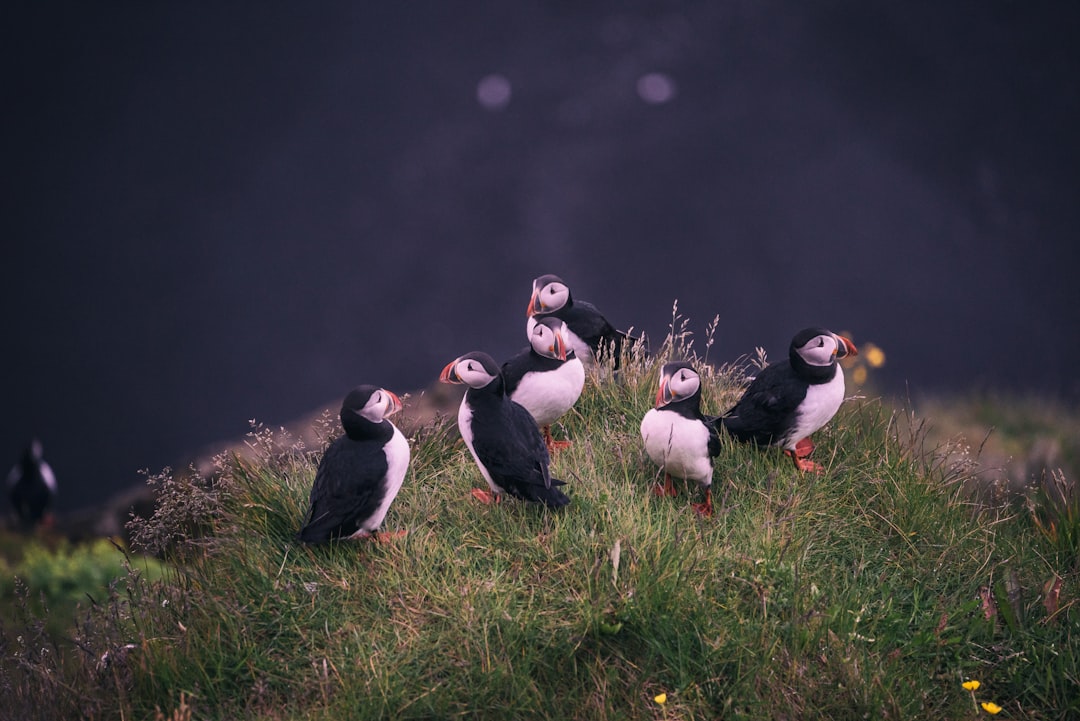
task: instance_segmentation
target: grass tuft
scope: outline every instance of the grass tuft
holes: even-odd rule
[[[715,517],[703,520],[691,511],[698,489],[681,486],[677,498],[656,499],[650,491],[658,473],[641,446],[639,423],[653,400],[660,365],[676,356],[699,362],[707,414],[729,408],[754,370],[754,359],[719,367],[704,365],[675,306],[669,336],[653,356],[628,348],[618,372],[602,366],[556,432],[574,443],[554,457],[553,475],[566,480],[572,505],[556,512],[511,501],[492,507],[476,504],[468,490],[484,484],[453,426],[453,413],[437,414],[411,428],[412,464],[385,526],[409,534],[390,543],[344,541],[308,548],[294,541],[322,449],[255,425],[246,454],[221,457],[213,484],[156,476],[161,505],[153,518],[134,524],[134,539],[172,563],[165,578],[131,581],[91,609],[98,622],[84,627],[71,678],[92,678],[111,700],[96,713],[160,719],[521,718],[553,719],[972,718],[972,698],[1001,705],[1003,718],[1062,719],[1080,715],[1076,538],[1065,534],[1061,512],[973,502],[965,487],[972,467],[925,449],[920,420],[869,399],[851,399],[816,439],[821,475],[801,475],[783,455],[726,440],[714,472]],[[970,677],[982,681],[977,693],[961,687]],[[706,328],[706,354],[715,323]]]

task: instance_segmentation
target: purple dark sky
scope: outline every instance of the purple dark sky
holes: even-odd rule
[[[1079,398],[1080,313],[1075,280],[1080,224],[1080,21],[1064,4],[785,2],[612,3],[390,3],[380,12],[358,2],[223,4],[195,8],[189,3],[19,3],[4,22],[3,203],[5,328],[0,457],[13,463],[30,434],[40,435],[62,486],[62,507],[80,507],[212,442],[244,434],[250,417],[275,425],[339,400],[352,385],[371,381],[402,392],[423,387],[456,355],[476,348],[504,358],[524,344],[524,310],[533,276],[557,272],[619,325],[663,337],[675,298],[698,335],[716,313],[722,318],[710,359],[731,361],[761,345],[777,357],[801,326],[823,325],[884,346],[890,363],[876,377],[886,391],[921,393],[1003,389]],[[507,106],[486,110],[477,100],[477,84],[493,73],[509,82]],[[673,83],[674,96],[663,104],[643,101],[637,83],[652,72]]]

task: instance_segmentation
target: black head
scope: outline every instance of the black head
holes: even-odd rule
[[[527,312],[528,316],[557,311],[561,308],[571,306],[573,302],[569,287],[557,276],[548,274],[537,277],[533,282],[533,287]]]
[[[801,330],[793,337],[789,351],[789,358],[792,366],[799,374],[809,378],[831,378],[838,358],[857,354],[857,349],[851,341],[824,328],[813,327]]]
[[[488,353],[474,351],[459,357],[445,366],[440,376],[440,382],[465,384],[474,389],[488,388],[502,392],[502,379],[500,367]]]
[[[700,376],[692,364],[684,361],[678,361],[665,364],[662,369],[655,404],[655,408],[660,408],[676,403],[687,401],[695,409],[700,408]]]
[[[361,385],[349,392],[343,402],[340,412],[341,423],[348,436],[355,439],[366,437],[371,433],[373,426],[378,426],[388,417],[402,409],[402,402],[396,394],[377,386],[369,385]]]

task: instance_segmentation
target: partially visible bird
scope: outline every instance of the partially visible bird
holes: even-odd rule
[[[547,274],[534,279],[527,313],[528,317],[527,330],[531,333],[535,321],[544,316],[555,316],[564,321],[569,329],[568,342],[586,367],[594,367],[602,354],[610,351],[613,356],[613,366],[616,371],[620,368],[623,348],[639,340],[616,329],[592,303],[573,299],[569,288],[558,276]]]
[[[403,482],[410,460],[410,447],[403,434],[387,417],[402,409],[401,399],[394,393],[373,385],[361,385],[347,394],[340,409],[340,420],[345,433],[329,445],[320,461],[310,493],[310,505],[305,524],[297,536],[304,543],[315,544],[338,538],[361,538],[375,535],[377,541],[382,535],[378,531]]]
[[[458,425],[460,432],[491,492],[474,489],[472,494],[484,503],[498,503],[504,494],[557,509],[570,503],[570,499],[557,488],[565,482],[551,477],[549,468],[550,456],[535,420],[523,406],[510,400],[505,391],[505,384],[499,367],[489,354],[472,351],[452,361],[441,372],[440,381],[447,383],[462,383],[468,386],[459,408]]]
[[[549,451],[570,446],[570,441],[554,441],[549,427],[571,409],[581,395],[585,379],[585,367],[572,348],[568,348],[566,343],[567,329],[565,323],[557,317],[549,316],[538,320],[529,335],[530,345],[505,363],[501,369],[507,394],[511,400],[525,407],[539,426]]]
[[[52,521],[51,508],[57,492],[57,485],[55,475],[51,467],[43,458],[43,446],[38,439],[34,437],[25,448],[20,460],[10,471],[7,480],[9,497],[18,519],[24,530],[30,530],[39,525],[50,525]]]
[[[845,396],[844,376],[837,359],[857,354],[856,346],[848,339],[821,328],[807,328],[797,333],[791,342],[788,359],[767,366],[755,377],[734,407],[721,418],[722,425],[736,439],[764,446],[773,445],[781,447],[799,470],[820,472],[824,467],[808,459],[815,447],[809,436],[822,427],[836,414]]]
[[[713,516],[711,489],[713,470],[713,458],[719,454],[721,446],[715,417],[703,415],[700,408],[701,398],[701,382],[699,374],[691,363],[679,361],[666,363],[662,368],[654,407],[645,414],[641,423],[641,433],[645,448],[651,460],[664,471],[664,484],[657,483],[654,492],[662,496],[675,496],[677,492],[672,483],[672,476],[695,482],[704,490],[705,502],[692,504],[700,515]]]

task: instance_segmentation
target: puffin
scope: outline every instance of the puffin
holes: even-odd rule
[[[614,370],[619,370],[623,346],[631,344],[638,340],[616,329],[593,304],[583,301],[574,301],[569,288],[557,275],[545,274],[534,279],[527,314],[527,330],[530,335],[536,321],[545,316],[555,316],[564,321],[568,328],[567,340],[569,345],[587,367],[595,367],[599,355],[610,347],[613,353]]]
[[[410,461],[410,448],[404,434],[387,418],[402,409],[402,400],[392,392],[374,385],[359,385],[345,396],[340,412],[340,420],[345,433],[328,446],[319,464],[310,493],[310,506],[303,526],[297,537],[305,544],[317,544],[340,538],[373,538],[380,540],[405,534],[379,534],[379,529],[391,504],[399,492]]]
[[[483,352],[470,352],[447,364],[440,374],[440,382],[468,385],[459,409],[458,428],[490,490],[473,489],[472,495],[485,504],[499,503],[505,493],[525,501],[539,503],[554,509],[568,505],[571,501],[559,488],[564,482],[552,477],[549,470],[550,456],[538,426],[528,410],[508,397],[500,367],[491,356]]]
[[[52,521],[51,508],[57,492],[57,485],[55,475],[51,467],[43,458],[43,445],[37,438],[33,438],[26,446],[20,460],[10,471],[7,480],[9,498],[20,523],[25,530],[29,530],[41,524],[50,525]]]
[[[791,341],[788,359],[767,366],[755,377],[734,406],[719,419],[726,431],[739,441],[755,443],[762,446],[780,446],[800,471],[822,472],[823,466],[808,459],[815,447],[809,436],[822,427],[835,415],[845,397],[845,381],[838,359],[859,353],[852,341],[823,328],[807,328],[798,332]]]
[[[525,407],[539,426],[549,452],[570,446],[570,441],[555,441],[551,434],[550,426],[572,408],[582,393],[585,379],[584,365],[572,348],[568,348],[566,338],[568,333],[566,324],[557,317],[549,316],[537,320],[529,334],[529,346],[504,363],[501,369],[506,393],[511,400]]]
[[[647,412],[642,420],[640,429],[647,455],[664,471],[664,482],[655,484],[654,492],[661,497],[678,495],[672,483],[672,476],[695,482],[704,490],[705,502],[693,504],[695,511],[704,516],[713,516],[711,489],[713,470],[713,458],[719,454],[721,446],[716,417],[703,415],[701,411],[701,383],[699,374],[691,363],[683,361],[667,362],[662,368],[654,407]]]

